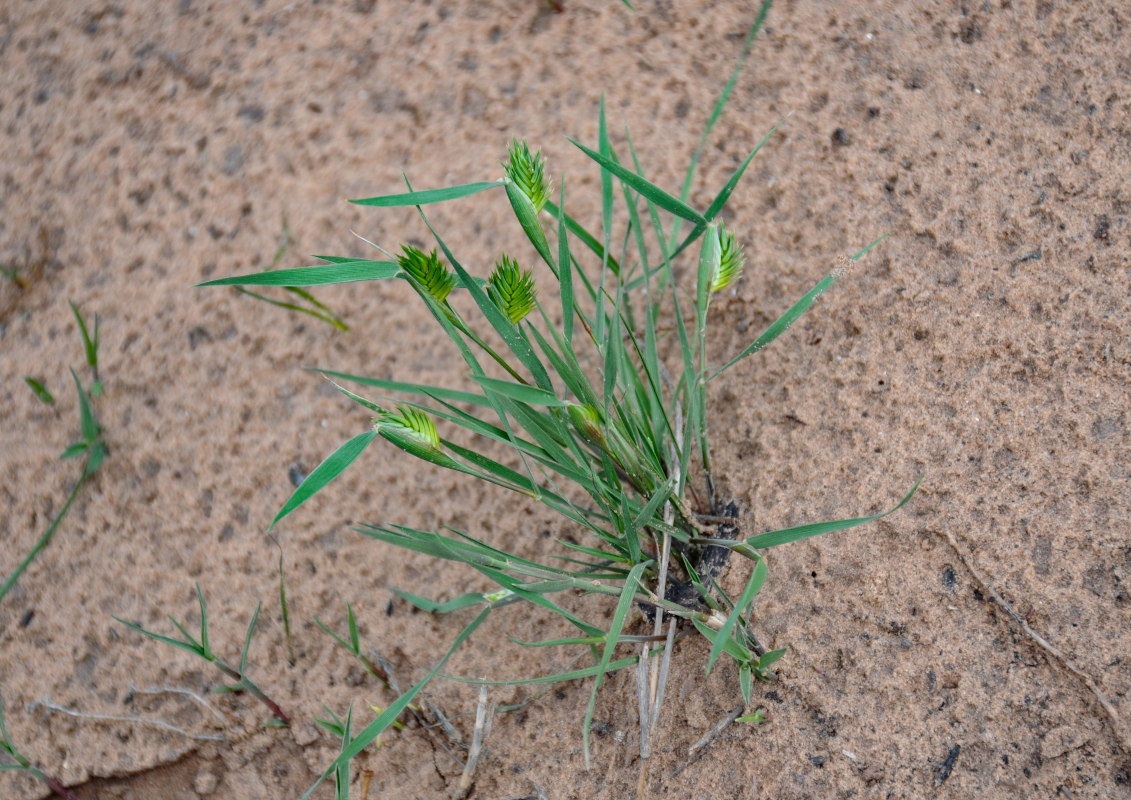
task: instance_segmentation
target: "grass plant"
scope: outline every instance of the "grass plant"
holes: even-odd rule
[[[377,437],[437,467],[455,470],[538,501],[589,534],[589,542],[564,544],[563,552],[549,561],[533,561],[456,530],[427,531],[399,524],[359,525],[355,530],[380,542],[465,564],[498,585],[491,593],[469,593],[442,603],[401,590],[400,595],[424,610],[440,613],[479,609],[432,671],[351,739],[322,777],[335,774],[394,720],[489,614],[520,601],[538,606],[576,627],[576,636],[523,645],[584,648],[590,665],[558,674],[510,681],[469,681],[482,684],[538,683],[593,678],[582,728],[586,763],[589,759],[589,731],[598,691],[608,672],[639,664],[642,744],[658,717],[676,620],[682,620],[706,639],[708,673],[724,654],[735,664],[744,701],[749,707],[754,679],[766,679],[785,649],[766,651],[753,631],[753,603],[768,574],[764,549],[878,520],[907,503],[919,484],[885,512],[764,532],[742,532],[717,497],[711,458],[708,389],[720,376],[782,335],[874,242],[839,264],[752,342],[720,360],[708,345],[713,300],[742,274],[745,259],[739,234],[717,220],[751,161],[776,128],[768,132],[701,211],[688,203],[697,163],[769,7],[766,1],[747,39],[740,62],[716,103],[677,197],[649,179],[628,130],[620,153],[609,134],[602,100],[596,146],[570,141],[600,169],[601,224],[595,231],[566,212],[566,178],[554,190],[543,157],[521,140],[511,141],[501,179],[417,192],[405,177],[406,191],[352,201],[371,208],[414,207],[435,239],[435,250],[405,245],[376,259],[319,256],[323,265],[224,278],[201,285],[312,286],[363,280],[402,280],[408,284],[466,368],[469,383],[460,387],[426,385],[320,369],[345,396],[370,412],[372,423],[332,453],[308,476],[274,517],[272,528],[354,463]],[[492,271],[466,267],[430,221],[423,207],[486,192],[504,195],[536,258],[500,253]],[[750,576],[737,599],[724,594],[714,580],[731,552],[752,561]],[[579,593],[607,595],[611,614],[606,620],[582,620],[560,598]],[[626,626],[637,607],[652,619],[652,635],[627,634]],[[684,272],[676,266],[694,244],[699,253]],[[331,635],[359,656],[355,622],[349,640]],[[375,391],[372,399],[345,387],[345,383]],[[621,644],[640,649],[629,657],[617,652]]]
[[[103,430],[92,410],[91,397],[101,393],[101,385],[97,374],[98,328],[97,315],[95,326],[95,336],[91,339],[84,321],[73,301],[71,307],[81,330],[88,363],[92,370],[92,380],[89,391],[83,386],[77,374],[72,368],[71,373],[78,395],[80,418],[80,438],[64,450],[60,457],[66,459],[85,457],[82,472],[72,488],[62,508],[26,556],[0,586],[0,603],[30,565],[51,540],[59,526],[68,513],[80,490],[95,473],[108,453],[108,449],[102,437]],[[54,402],[53,396],[39,381],[25,376],[25,381],[41,401],[50,404]]]
[[[147,630],[139,624],[114,616],[115,620],[129,628],[148,637],[193,654],[212,664],[235,683],[230,686],[218,687],[215,692],[249,693],[269,708],[274,716],[264,724],[267,728],[290,725],[290,719],[276,702],[271,698],[248,677],[248,659],[252,640],[262,605],[257,605],[249,623],[237,668],[233,667],[213,651],[210,643],[208,610],[200,587],[197,583],[195,588],[200,610],[200,636],[195,637],[179,622],[172,615],[167,616],[183,637],[178,639]]]

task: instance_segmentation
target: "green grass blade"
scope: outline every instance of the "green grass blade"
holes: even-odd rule
[[[197,287],[249,285],[296,287],[326,285],[359,281],[380,280],[396,277],[400,272],[400,266],[395,262],[358,259],[325,265],[266,271],[240,276],[234,276],[198,283]]]
[[[129,628],[147,637],[164,643],[193,654],[199,657],[204,656],[199,645],[193,642],[187,642],[152,632],[140,626],[116,616],[112,616],[115,620]]]
[[[95,317],[95,332],[93,338],[90,335],[84,320],[77,307],[73,301],[67,300],[78,324],[83,341],[85,353],[88,365],[97,372],[98,360],[99,334],[99,321],[97,313]]]
[[[574,235],[601,260],[607,260],[609,267],[614,273],[619,275],[621,270],[620,262],[607,252],[598,240],[583,226],[573,218],[561,210],[564,206],[564,196],[559,206],[550,201],[546,203],[544,210],[559,221],[568,231]],[[559,265],[563,262],[559,254]]]
[[[488,602],[482,593],[466,593],[443,603],[439,603],[424,597],[393,587],[393,592],[417,608],[430,613],[445,614]]]
[[[622,166],[611,159],[581,144],[573,139],[568,139],[604,169],[621,179],[645,198],[677,216],[698,224],[706,224],[705,218],[685,203],[634,172]]]
[[[742,594],[732,610],[723,626],[718,632],[710,651],[707,668],[708,675],[711,671],[726,642],[731,638],[731,632],[740,618],[762,587],[766,579],[767,571],[766,563],[764,558],[759,558],[750,578]]]
[[[335,800],[350,800],[350,772],[349,759],[335,769]],[[347,712],[347,716],[342,728],[342,750],[346,749],[351,744],[351,736],[353,703],[351,702]]]
[[[897,511],[911,499],[918,489],[925,476],[921,475],[907,494],[891,509],[875,515],[866,517],[802,525],[786,529],[768,532],[748,538],[745,543],[752,548],[769,548],[815,536],[847,529],[883,518]]]
[[[772,4],[772,0],[763,0],[762,4],[751,28],[747,35],[738,61],[714,106],[692,157],[684,179],[680,197],[684,202],[688,199],[695,172],[703,149],[710,134],[726,106],[754,42],[762,26]],[[673,228],[669,247],[673,246],[679,235],[679,224],[678,220]]]
[[[279,511],[269,527],[268,532],[281,520],[300,506],[338,476],[356,460],[377,435],[376,431],[370,430],[351,439],[342,445],[319,465],[302,483]]]
[[[347,600],[347,626],[350,639],[350,645],[353,653],[360,654],[360,641],[357,623],[355,614],[350,603]]]
[[[567,401],[560,399],[552,392],[536,387],[488,377],[473,375],[472,379],[485,389],[512,400],[529,405],[553,407],[560,407],[568,405]]]
[[[298,304],[275,299],[263,294],[236,286],[238,291],[255,299],[286,310],[305,314],[331,325],[340,331],[347,332],[349,328],[340,315],[330,311],[323,311]],[[285,287],[288,291],[297,292],[303,291],[295,287]],[[325,305],[312,300],[310,300],[320,307]]]
[[[613,203],[612,174],[606,170],[601,170],[601,186],[603,249],[605,256],[602,262],[602,273],[600,285],[604,290],[604,270],[608,268],[607,258],[609,249],[612,226]],[[607,132],[604,93],[600,99],[599,113],[598,152],[603,158],[615,162]]]
[[[493,580],[505,589],[533,604],[547,609],[554,612],[589,636],[598,636],[604,634],[601,629],[586,622],[548,599],[538,592],[528,590],[523,583],[510,577],[501,571],[482,566],[475,565],[478,570]]]
[[[646,560],[635,565],[627,577],[618,602],[611,626],[606,636],[605,646],[598,667],[598,671],[590,697],[583,723],[583,743],[586,768],[590,766],[589,732],[596,701],[596,696],[602,684],[629,611],[632,607],[640,577],[651,562]]]
[[[713,220],[723,208],[752,160],[764,145],[783,123],[779,122],[770,129],[758,143],[716,196],[704,214],[707,220]]]
[[[59,525],[68,512],[84,482],[84,478],[80,478],[75,484],[63,507],[44,533],[29,552],[0,586],[0,603],[15,584],[23,573],[50,541]]]
[[[568,228],[567,217],[564,211],[565,195],[565,181],[564,174],[561,181],[560,194],[561,210],[547,202],[550,213],[559,213],[558,239],[559,281],[560,297],[563,316],[563,337],[568,346],[572,346],[574,318],[574,294],[571,259],[568,240]]]
[[[259,602],[252,616],[246,633],[244,646],[241,655],[239,665],[239,671],[241,678],[245,676],[247,671],[247,662],[252,640],[261,609],[263,603]]]
[[[75,371],[71,370],[78,394],[80,413],[80,428],[83,441],[92,447],[98,439],[101,429],[94,417],[88,397],[79,380]]]
[[[24,376],[23,379],[39,400],[45,404],[50,405],[54,404],[55,400],[53,396],[47,388],[38,380],[30,376]]]
[[[419,206],[461,198],[503,185],[503,181],[499,181],[470,183],[452,187],[388,195],[349,201],[355,204],[374,207],[390,207]]]
[[[212,658],[212,652],[210,647],[208,630],[209,630],[207,606],[199,583],[195,583],[194,586],[197,597],[201,616],[201,631],[200,642],[203,655],[208,658]],[[191,639],[181,626],[173,619],[174,624],[183,632],[187,639]]]
[[[440,398],[480,406],[489,407],[489,402],[484,395],[421,384],[385,380],[319,368],[308,368],[329,378],[347,380],[361,385],[373,387],[385,391],[424,395],[433,399]]]
[[[516,218],[526,234],[528,239],[554,274],[558,276],[558,268],[553,259],[545,233],[542,228],[539,219],[538,213],[530,199],[516,183],[508,181],[505,185],[507,195]]]
[[[775,650],[769,651],[760,657],[758,665],[760,669],[764,669],[776,662],[787,652],[786,648],[780,648]]]
[[[708,381],[713,379],[749,356],[763,349],[783,333],[829,288],[844,274],[845,269],[839,268],[830,273],[819,282],[772,324],[756,339],[736,356],[710,374]]]
[[[356,737],[339,755],[313,786],[303,795],[302,800],[308,800],[315,789],[324,780],[357,755],[393,723],[421,690],[437,675],[455,651],[489,615],[491,608],[485,608],[456,638],[441,660],[426,674],[424,678],[403,694],[387,708]]]

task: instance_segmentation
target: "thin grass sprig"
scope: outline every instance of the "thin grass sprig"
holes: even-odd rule
[[[200,585],[196,584],[195,589],[199,605],[201,619],[199,636],[195,637],[174,617],[167,615],[183,638],[173,638],[146,629],[139,624],[114,616],[116,621],[145,636],[192,654],[212,664],[235,683],[230,686],[219,687],[214,691],[232,693],[248,693],[265,705],[272,713],[272,718],[263,724],[266,728],[290,725],[290,718],[277,703],[253,682],[248,675],[248,661],[251,644],[262,605],[258,604],[251,617],[237,667],[232,666],[213,651],[210,641],[208,611]]]
[[[96,314],[95,333],[92,338],[74,302],[69,303],[78,322],[88,362],[93,376],[89,390],[84,388],[74,368],[70,370],[77,391],[79,410],[79,439],[67,447],[60,455],[61,459],[85,458],[82,470],[60,510],[29,552],[0,585],[0,603],[4,599],[30,565],[49,543],[76,500],[81,489],[94,475],[110,451],[103,437],[103,429],[95,416],[92,406],[92,398],[95,394],[95,386],[101,394],[101,384],[97,376],[99,322]],[[47,400],[37,391],[41,400]]]

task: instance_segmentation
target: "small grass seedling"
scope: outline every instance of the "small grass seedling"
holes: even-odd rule
[[[82,333],[88,362],[94,371],[94,376],[89,393],[82,385],[78,376],[72,368],[71,372],[78,395],[80,418],[80,438],[64,450],[60,457],[67,460],[86,456],[82,472],[69,494],[62,508],[28,554],[0,586],[0,603],[38,555],[48,544],[70,509],[83,485],[93,476],[108,453],[108,449],[102,437],[103,430],[94,415],[91,404],[91,396],[96,395],[95,386],[101,392],[96,370],[98,345],[97,330],[93,340],[88,336],[86,327],[75,305],[71,304]],[[42,402],[53,403],[54,398],[43,385],[34,379],[25,376],[25,381]]]
[[[289,302],[273,298],[258,292],[246,289],[241,286],[235,287],[239,292],[269,304],[291,311],[308,315],[332,326],[343,333],[350,329],[342,317],[304,288],[279,284],[262,284],[281,286],[283,290],[297,298],[300,302]],[[289,223],[284,218],[279,246],[274,255],[269,269],[275,269],[286,254],[291,244]]]
[[[881,513],[760,533],[739,531],[736,510],[717,499],[710,452],[708,388],[721,375],[776,340],[879,239],[839,263],[751,343],[720,360],[707,345],[713,300],[737,280],[745,264],[742,241],[717,218],[756,154],[777,128],[770,129],[702,211],[688,204],[693,177],[706,138],[718,118],[771,3],[765,1],[687,169],[679,197],[650,181],[627,129],[622,155],[612,146],[602,100],[595,148],[570,140],[600,171],[601,228],[595,233],[566,211],[566,179],[562,176],[555,203],[543,156],[518,139],[510,144],[501,179],[417,192],[405,178],[407,191],[353,201],[370,208],[415,207],[438,249],[402,245],[396,254],[378,246],[384,259],[323,257],[324,265],[219,279],[203,285],[316,285],[398,278],[409,285],[465,367],[467,384],[458,388],[402,382],[332,370],[320,370],[345,396],[370,412],[371,426],[340,446],[307,477],[275,516],[272,527],[335,479],[379,437],[429,464],[473,476],[540,502],[591,536],[585,544],[562,542],[565,552],[545,561],[533,561],[456,530],[426,531],[398,524],[360,525],[354,529],[378,541],[471,567],[499,586],[494,592],[466,594],[443,603],[402,591],[401,596],[425,610],[439,613],[480,608],[433,670],[354,737],[321,778],[327,778],[381,733],[443,667],[451,653],[494,611],[521,601],[538,606],[576,627],[577,636],[521,645],[581,647],[592,665],[552,675],[504,681],[460,680],[501,686],[593,678],[582,727],[586,765],[596,696],[609,672],[638,664],[643,765],[647,763],[643,744],[657,723],[677,619],[702,635],[708,647],[708,673],[724,653],[736,665],[743,701],[751,703],[753,678],[765,680],[785,649],[766,651],[753,631],[753,605],[767,577],[765,549],[878,520],[908,503],[919,482],[894,507]],[[423,207],[491,191],[503,194],[535,255],[534,266],[503,252],[485,277],[465,266],[428,218]],[[750,577],[736,600],[721,592],[714,581],[732,552],[752,561]],[[555,599],[574,594],[606,595],[612,616],[599,622],[584,620]],[[652,635],[629,635],[625,629],[634,608],[652,620]],[[698,258],[679,271],[678,258],[697,243]],[[338,382],[377,390],[372,400]],[[621,644],[641,647],[635,656],[618,656]],[[460,441],[441,435],[441,427],[458,432]]]
[[[34,764],[18,750],[12,742],[6,728],[3,711],[3,701],[0,697],[0,751],[9,761],[0,762],[0,771],[17,772],[23,772],[44,783],[54,794],[67,800],[77,800],[76,796],[71,792],[56,778],[46,773]]]
[[[242,693],[247,692],[267,706],[274,716],[263,725],[267,727],[279,727],[289,725],[291,720],[276,703],[248,677],[247,663],[251,644],[262,604],[258,604],[250,620],[238,666],[234,668],[212,650],[209,637],[207,608],[200,585],[196,583],[195,587],[200,609],[201,621],[199,638],[193,637],[182,624],[170,615],[166,615],[180,633],[183,639],[174,638],[150,631],[137,624],[115,616],[114,620],[146,636],[190,653],[212,664],[235,683],[231,686],[217,687],[216,692]]]
[[[391,685],[392,681],[387,671],[363,652],[360,642],[360,637],[355,615],[351,605],[348,600],[346,604],[347,614],[347,631],[346,636],[342,636],[317,617],[313,618],[315,623],[339,645],[345,650],[359,660],[364,669],[387,686]]]

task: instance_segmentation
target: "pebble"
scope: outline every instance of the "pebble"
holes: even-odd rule
[[[214,773],[210,770],[206,768],[198,772],[193,781],[193,787],[197,794],[203,796],[210,794],[217,788],[218,781]]]

